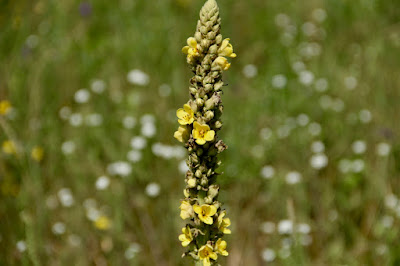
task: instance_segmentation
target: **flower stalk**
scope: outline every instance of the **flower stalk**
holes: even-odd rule
[[[222,73],[230,68],[230,64],[227,59],[236,57],[229,39],[223,39],[220,33],[221,23],[218,6],[215,0],[208,0],[201,9],[195,34],[187,39],[187,46],[183,47],[182,52],[186,54],[187,63],[194,75],[190,80],[189,90],[191,99],[177,111],[179,127],[173,136],[187,148],[189,155],[187,162],[189,169],[186,174],[184,194],[185,198],[181,202],[180,207],[181,211],[180,215],[182,219],[189,220],[179,236],[179,239],[188,250],[182,255],[192,257],[197,265],[207,266],[216,264],[218,256],[228,256],[227,243],[222,239],[225,234],[230,234],[230,219],[225,217],[226,213],[218,199],[219,187],[216,183],[217,175],[216,170],[221,163],[217,156],[227,148],[224,142],[218,138],[218,132],[222,126],[221,118],[223,107],[221,100],[223,83],[222,78]]]

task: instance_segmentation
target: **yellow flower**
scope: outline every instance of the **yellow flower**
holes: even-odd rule
[[[188,131],[186,126],[179,126],[178,130],[176,132],[175,130],[174,136],[178,141],[182,142],[186,142],[189,138],[189,131]]]
[[[182,52],[186,54],[187,54],[187,59],[191,61],[194,57],[199,56],[199,52],[197,48],[197,42],[195,38],[191,37],[190,36],[187,40],[187,42],[188,46],[184,46],[182,49]]]
[[[42,148],[38,146],[36,146],[32,149],[31,154],[32,159],[38,162],[40,162],[43,158],[44,152]]]
[[[218,226],[219,230],[225,234],[231,234],[231,230],[226,228],[229,227],[231,224],[230,219],[228,218],[222,218],[226,215],[226,211],[222,211],[218,217]]]
[[[2,142],[2,149],[4,153],[9,154],[16,154],[16,147],[14,142],[10,140],[9,140]]]
[[[102,230],[106,230],[110,228],[111,224],[111,222],[108,217],[104,216],[100,216],[94,221],[94,225],[97,229]]]
[[[210,258],[214,260],[217,260],[217,255],[213,250],[212,246],[210,244],[206,244],[200,248],[198,253],[199,259],[203,261],[203,266],[209,266],[211,265],[210,260]]]
[[[194,217],[194,213],[192,205],[188,202],[183,200],[180,206],[180,211],[181,209],[180,216],[183,219],[191,218]]]
[[[179,108],[176,113],[177,117],[178,117],[178,121],[180,125],[185,125],[192,124],[194,120],[194,113],[190,106],[188,104],[184,104],[183,108]]]
[[[183,247],[184,247],[188,246],[193,239],[193,237],[190,229],[188,225],[187,227],[182,228],[182,233],[184,234],[179,235],[179,240],[183,243],[181,243]]]
[[[223,56],[232,57],[230,58],[235,58],[237,56],[234,52],[233,54],[233,49],[232,44],[229,43],[230,38],[225,38],[222,43],[220,48],[218,50],[218,55]]]
[[[228,61],[225,57],[219,56],[214,60],[214,62],[212,64],[213,67],[218,67],[223,70],[225,71],[229,69],[231,64]]]
[[[199,205],[195,205],[193,206],[194,212],[198,214],[199,219],[205,223],[210,225],[213,224],[213,220],[212,216],[217,212],[217,208],[213,205],[204,204],[200,206]]]
[[[218,253],[224,256],[228,256],[229,254],[226,250],[227,246],[227,242],[221,239],[217,239],[219,240],[216,242],[214,250]]]
[[[9,101],[5,100],[1,101],[0,102],[0,115],[6,115],[11,109],[11,105]]]
[[[213,140],[215,135],[215,131],[214,130],[210,130],[210,128],[208,125],[204,124],[205,125],[199,124],[197,121],[193,123],[194,128],[192,132],[194,140],[195,139],[196,139],[196,143],[200,145],[204,145],[206,142],[207,141],[211,141]]]

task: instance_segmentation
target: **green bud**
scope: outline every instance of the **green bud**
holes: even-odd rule
[[[189,87],[189,90],[191,94],[195,95],[197,93],[197,89],[194,87]]]
[[[197,98],[196,101],[197,107],[199,108],[203,106],[204,104],[204,100],[200,98]]]
[[[217,54],[218,48],[218,46],[214,44],[215,45],[210,46],[209,51],[210,54]]]
[[[219,190],[219,186],[214,184],[210,186],[208,192],[208,197],[210,197],[212,199],[218,195]]]
[[[205,177],[204,176],[201,180],[200,184],[203,186],[207,186],[208,184],[208,179]]]
[[[205,113],[205,117],[206,121],[208,121],[212,120],[214,116],[214,112],[210,110]]]
[[[214,86],[214,90],[216,91],[219,91],[222,87],[223,86],[223,82],[221,81],[217,82]]]
[[[212,97],[205,102],[205,106],[204,110],[209,110],[214,109],[216,105],[220,104],[221,100],[221,98],[219,94],[215,93],[214,93]]]
[[[215,128],[220,129],[222,126],[222,122],[218,120],[218,121],[215,122]]]
[[[216,44],[218,45],[222,43],[223,38],[221,34],[218,34],[215,39],[216,40]]]
[[[197,180],[194,178],[190,178],[187,180],[187,184],[189,188],[193,188],[196,187],[197,183]]]
[[[197,178],[201,178],[202,176],[202,171],[198,169],[197,169],[195,173],[195,175]]]
[[[213,200],[211,197],[208,196],[204,198],[204,202],[207,204],[212,204]]]

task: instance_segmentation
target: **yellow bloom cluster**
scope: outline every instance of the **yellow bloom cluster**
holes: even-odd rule
[[[182,50],[185,55],[190,68],[194,75],[190,80],[189,90],[190,94],[190,100],[176,111],[179,127],[174,136],[177,140],[183,143],[189,154],[187,161],[188,170],[185,177],[186,187],[184,191],[185,198],[181,201],[180,210],[180,218],[191,221],[182,228],[182,233],[178,237],[182,245],[188,250],[183,254],[192,258],[197,261],[196,265],[202,265],[206,266],[215,265],[219,255],[227,256],[227,242],[221,239],[226,234],[231,234],[229,227],[231,223],[230,219],[225,217],[226,213],[218,199],[219,186],[216,182],[218,173],[217,169],[221,163],[218,159],[218,154],[227,149],[226,144],[216,135],[222,126],[221,116],[223,111],[221,97],[224,84],[222,80],[222,73],[230,68],[229,58],[235,58],[236,56],[229,38],[223,39],[220,33],[220,24],[219,9],[215,0],[207,0],[200,12],[200,16],[194,36],[187,39],[187,44]]]
[[[7,140],[2,143],[2,151],[7,154],[12,155],[16,154],[16,146],[14,142],[10,140]]]
[[[198,145],[204,145],[208,141],[214,141],[215,131],[210,129],[210,127],[206,124],[201,124],[196,121],[193,123],[194,119],[195,119],[193,110],[188,104],[184,104],[183,108],[179,108],[176,113],[178,118],[178,122],[180,125],[178,129],[174,134],[174,136],[178,141],[182,142],[186,142],[189,138],[190,132],[187,126],[193,124],[192,135]]]

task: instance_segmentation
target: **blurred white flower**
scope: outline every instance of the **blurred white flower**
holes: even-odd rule
[[[75,143],[72,141],[64,141],[66,142],[62,143],[61,149],[64,155],[65,153],[65,155],[72,154],[75,150]]]
[[[276,256],[276,254],[274,250],[269,248],[265,248],[262,252],[262,254],[261,255],[263,260],[267,262],[271,262],[275,260]]]
[[[333,99],[332,105],[333,106],[331,106],[334,111],[339,112],[343,111],[345,106],[344,102],[340,99],[338,98],[334,100]]]
[[[394,221],[394,217],[388,215],[384,215],[386,216],[383,216],[381,222],[383,226],[383,227],[387,228],[391,228],[393,225]]]
[[[301,72],[301,71],[305,70],[305,64],[301,61],[297,61],[292,64],[292,69],[297,73]]]
[[[280,258],[285,260],[286,259],[290,257],[291,253],[291,252],[290,248],[286,248],[284,247],[280,249],[279,252],[279,256]]]
[[[313,136],[316,136],[320,134],[321,132],[321,128],[320,124],[316,123],[317,122],[313,122],[309,124],[308,129],[309,133]]]
[[[287,83],[287,77],[282,74],[277,74],[279,75],[274,75],[272,78],[272,86],[277,89],[281,89],[285,87]]]
[[[159,88],[159,95],[162,97],[166,97],[170,95],[171,93],[171,87],[167,84],[162,84]]]
[[[56,222],[52,227],[52,232],[56,235],[61,235],[65,233],[66,229],[66,227],[64,223],[60,222]]]
[[[21,253],[25,252],[27,247],[26,246],[26,242],[23,240],[21,240],[16,243],[17,250]]]
[[[321,45],[315,42],[302,42],[304,43],[300,43],[298,47],[299,53],[299,54],[308,59],[309,58],[319,56],[321,53],[322,49]]]
[[[189,167],[187,165],[185,160],[184,160],[180,162],[178,168],[180,172],[180,173],[185,174],[189,169]]]
[[[322,109],[328,109],[332,107],[333,101],[332,97],[328,95],[322,95],[319,100],[320,105]]]
[[[267,234],[271,234],[275,232],[275,227],[276,229],[275,223],[268,221],[267,222],[263,222],[261,225],[260,229],[263,233]]]
[[[345,87],[349,90],[352,90],[356,88],[358,83],[357,79],[353,76],[347,76],[349,77],[345,77],[344,82]]]
[[[352,162],[352,166],[351,168],[354,173],[359,173],[363,171],[365,167],[365,163],[364,160],[360,159],[357,159]]]
[[[147,144],[147,140],[145,138],[140,136],[135,136],[137,137],[133,137],[130,142],[131,147],[134,149],[140,150],[144,148]]]
[[[107,170],[110,175],[119,175],[123,177],[130,175],[132,171],[132,167],[131,166],[128,162],[122,161],[118,161],[113,163],[112,163],[107,166]]]
[[[377,143],[376,150],[377,155],[384,157],[389,155],[390,151],[391,151],[391,147],[388,143],[382,142],[378,144]]]
[[[60,202],[64,207],[71,207],[74,203],[74,199],[70,189],[68,188],[63,188],[59,190],[57,194]]]
[[[136,118],[135,118],[131,116],[125,116],[122,121],[123,125],[126,129],[130,129],[134,128],[134,127],[136,124]]]
[[[272,130],[269,128],[262,128],[260,131],[260,135],[261,139],[266,140],[268,140],[272,135]]]
[[[261,170],[261,176],[266,179],[270,179],[274,176],[275,172],[274,168],[272,166],[268,165],[266,166],[264,166]]]
[[[361,154],[365,153],[367,146],[365,141],[361,140],[357,140],[352,143],[352,149],[355,154]]]
[[[91,113],[93,114],[88,114],[86,117],[86,124],[89,126],[95,127],[96,126],[100,126],[102,124],[103,120],[103,118],[101,114],[95,113]]]
[[[252,78],[256,76],[258,72],[258,70],[256,66],[252,64],[247,64],[249,65],[245,65],[243,69],[243,73],[246,78]]]
[[[141,160],[142,158],[142,153],[140,151],[134,150],[130,150],[132,151],[129,151],[127,155],[127,159],[132,162],[137,162]]]
[[[138,69],[133,69],[128,73],[127,78],[128,82],[134,85],[145,86],[149,84],[150,79],[148,75],[142,71]]]
[[[74,96],[75,102],[80,103],[85,103],[89,101],[90,97],[90,92],[86,89],[81,89],[77,91],[76,92]]]
[[[289,25],[290,24],[290,20],[289,16],[283,13],[282,13],[275,15],[275,24],[280,27],[285,27]]]
[[[149,183],[146,187],[146,194],[150,197],[157,197],[159,195],[160,191],[160,185],[158,183],[152,182],[153,183]]]
[[[320,78],[315,81],[315,90],[319,92],[325,92],[328,88],[328,81],[324,78]]]
[[[346,159],[341,159],[338,164],[338,169],[339,167],[340,172],[345,173],[347,173],[351,171],[352,167],[352,162],[350,160]]]
[[[129,260],[133,259],[136,255],[138,253],[141,251],[141,248],[139,244],[135,243],[131,243],[127,249],[125,251],[124,255],[127,260]]]
[[[297,225],[297,232],[303,234],[309,234],[311,232],[311,228],[309,224],[305,223],[301,223]]]
[[[311,22],[307,22],[303,24],[301,28],[302,28],[303,33],[307,36],[311,36],[315,35],[316,31],[317,33],[317,28],[315,24]]]
[[[312,15],[313,19],[317,21],[318,22],[322,22],[326,19],[327,15],[325,10],[321,8],[318,8],[313,10]]]
[[[310,119],[309,119],[308,115],[304,114],[300,114],[299,116],[298,114],[297,120],[296,118],[298,124],[301,126],[305,126],[309,123]]]
[[[51,210],[57,209],[58,205],[57,197],[53,195],[51,195],[46,198],[46,206]]]
[[[83,119],[82,115],[79,113],[74,113],[69,117],[69,121],[72,126],[77,127],[81,125],[82,125]]]
[[[325,148],[325,146],[323,142],[321,141],[314,141],[313,143],[312,141],[311,147],[311,151],[314,153],[320,153],[324,152]]]
[[[77,235],[76,234],[72,234],[68,236],[68,241],[71,246],[76,247],[80,246],[81,242],[81,238]]]
[[[281,220],[278,224],[278,230],[279,234],[291,234],[293,231],[293,224],[291,220]]]
[[[104,81],[99,79],[96,79],[92,81],[91,85],[91,89],[94,93],[99,94],[103,93],[106,87],[106,85]]]
[[[156,133],[156,128],[154,123],[152,122],[145,122],[147,123],[143,123],[141,129],[141,134],[146,137],[150,138],[154,136]]]
[[[311,84],[314,80],[314,74],[311,72],[307,70],[304,70],[299,73],[299,82],[302,84],[307,86]]]
[[[311,167],[318,170],[323,168],[327,166],[328,162],[328,158],[325,154],[321,153],[317,154],[314,154],[310,159],[310,163]]]
[[[279,127],[278,126],[277,133],[276,131],[278,138],[282,139],[288,137],[290,135],[292,128],[290,125],[283,125]]]
[[[29,35],[27,39],[26,40],[26,45],[31,49],[32,49],[36,48],[39,43],[39,37],[36,35]]]
[[[89,208],[87,209],[86,210],[86,215],[87,219],[93,222],[97,220],[101,216],[101,212],[95,208]]]
[[[359,118],[361,122],[365,124],[369,123],[372,119],[372,115],[370,111],[366,109],[364,109],[359,112]]]
[[[70,107],[66,106],[65,106],[60,109],[59,114],[60,118],[64,120],[68,120],[70,116],[72,113],[72,111]]]
[[[288,173],[287,174],[285,178],[288,185],[289,183],[290,185],[299,183],[301,181],[302,177],[302,176],[299,172],[295,171],[292,171]]]
[[[106,176],[100,176],[96,181],[95,185],[97,190],[104,190],[108,187],[110,183],[110,179]]]
[[[392,194],[388,194],[385,196],[384,203],[385,201],[385,206],[390,209],[396,209],[394,208],[398,205],[399,201],[397,197],[395,196],[397,195]]]

